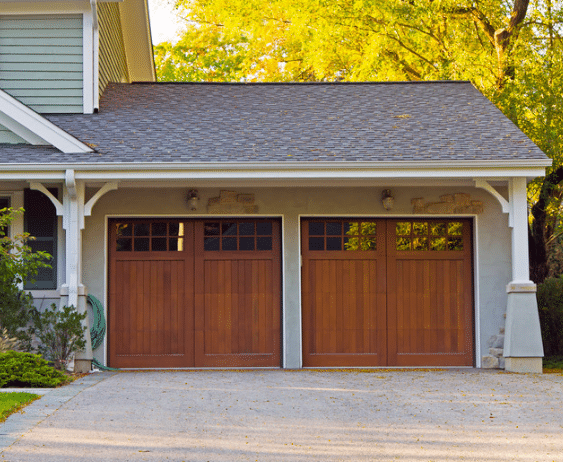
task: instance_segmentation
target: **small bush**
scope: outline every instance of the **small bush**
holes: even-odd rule
[[[65,306],[57,310],[56,304],[51,304],[51,311],[47,308],[44,312],[35,314],[33,321],[33,332],[40,342],[38,350],[44,357],[54,362],[57,369],[64,370],[72,354],[83,349],[86,345],[84,334],[85,328],[81,325],[87,314],[85,313],[80,314],[72,307]]]
[[[548,278],[542,284],[538,285],[537,297],[544,352],[545,356],[550,356],[563,355],[563,276],[556,278]]]
[[[10,352],[0,353],[0,388],[5,387],[19,386],[45,388],[58,386],[68,381],[67,376],[51,366],[39,355],[22,352],[8,351]]]

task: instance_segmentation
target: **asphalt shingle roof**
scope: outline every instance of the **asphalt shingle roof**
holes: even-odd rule
[[[545,160],[546,155],[469,82],[419,82],[415,83],[329,83],[305,84],[110,84],[102,97],[98,114],[48,115],[49,120],[80,140],[94,148],[96,152],[84,154],[63,154],[52,148],[2,145],[0,149],[0,163],[137,162],[281,162],[320,161],[361,162],[406,161],[423,162],[434,161]]]

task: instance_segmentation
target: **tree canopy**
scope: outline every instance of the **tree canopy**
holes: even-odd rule
[[[529,188],[532,203],[531,256],[533,279],[540,283],[549,272],[563,272],[554,262],[561,247],[561,210],[563,171],[563,44],[562,40],[563,6],[559,0],[211,0],[177,0],[176,7],[186,21],[186,32],[178,44],[163,43],[155,47],[156,63],[160,80],[185,81],[327,81],[470,80],[529,136],[555,162],[545,178],[539,179]]]

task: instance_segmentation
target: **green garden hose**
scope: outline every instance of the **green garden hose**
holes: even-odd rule
[[[92,308],[93,316],[93,320],[90,330],[92,349],[93,351],[102,344],[106,333],[106,325],[103,305],[97,298],[91,295],[87,295],[87,302]],[[106,366],[104,366],[95,359],[92,359],[92,365],[101,370],[120,370]]]

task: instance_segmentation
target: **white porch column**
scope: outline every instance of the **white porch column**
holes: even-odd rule
[[[509,185],[509,194],[510,214],[509,223],[512,229],[512,280],[507,286],[507,304],[504,351],[506,371],[542,373],[542,365],[543,349],[536,296],[536,286],[529,278],[528,231],[527,197],[526,178],[522,177],[511,178]]]
[[[65,174],[65,183],[63,187],[63,227],[65,231],[66,257],[66,281],[61,287],[61,304],[69,306],[74,306],[79,313],[85,313],[87,292],[82,282],[82,248],[81,233],[84,228],[84,210],[85,188],[84,182],[75,179],[73,170],[67,170]],[[91,364],[93,357],[91,345],[89,320],[87,316],[84,321],[86,346],[84,350],[76,354],[74,372],[87,372],[91,370]]]

